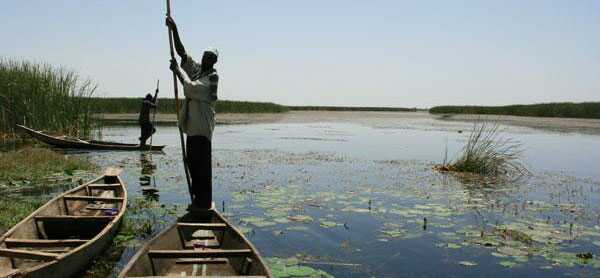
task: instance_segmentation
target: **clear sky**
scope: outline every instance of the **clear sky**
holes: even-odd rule
[[[240,0],[173,0],[173,13],[188,52],[198,57],[206,46],[218,47],[221,55],[217,65],[220,75],[219,98],[224,99],[268,101],[291,105],[325,105],[425,107],[447,104],[494,105],[559,101],[600,101],[600,0],[537,1],[533,0],[463,1],[382,1],[328,0],[324,1]],[[0,56],[23,58],[66,66],[96,81],[102,96],[141,96],[153,90],[157,77],[161,80],[161,96],[172,96],[172,77],[168,69],[168,36],[164,23],[165,1],[146,0],[130,1],[103,1],[21,0],[3,2],[0,11]]]

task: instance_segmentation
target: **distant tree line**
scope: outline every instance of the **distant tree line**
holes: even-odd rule
[[[285,106],[279,105],[274,103],[266,102],[231,101],[229,100],[218,100],[215,109],[217,113],[278,113],[287,112],[289,109]],[[138,113],[141,107],[142,98],[94,98],[93,100],[95,113]],[[176,111],[175,98],[158,98],[157,113],[175,113]]]
[[[415,112],[419,110],[416,108],[411,108],[389,107],[355,107],[333,106],[287,106],[291,110],[298,110],[321,111],[363,111],[396,112]]]
[[[525,105],[491,106],[439,106],[429,109],[429,112],[435,114],[483,114],[506,115],[522,116],[545,117],[587,118],[600,119],[600,102],[591,102],[577,103],[565,102],[563,103],[548,103]]]

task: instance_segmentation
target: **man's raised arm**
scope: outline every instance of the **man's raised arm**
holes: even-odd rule
[[[183,59],[185,59],[187,55],[184,47],[181,41],[176,24],[173,19],[169,16],[167,17],[166,18],[166,25],[172,30],[174,41],[175,48],[178,55]]]

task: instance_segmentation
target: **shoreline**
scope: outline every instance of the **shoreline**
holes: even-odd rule
[[[479,120],[496,121],[502,124],[560,132],[571,132],[596,135],[600,135],[600,119],[563,118],[495,115],[463,114],[447,114],[439,115],[426,112],[409,112],[345,111],[292,111],[285,113],[216,113],[216,125],[258,124],[279,123],[300,123],[313,122],[317,123],[328,122],[352,122],[378,127],[377,121],[384,121],[393,123],[394,119],[407,118],[418,120],[437,120],[442,125],[444,121],[453,122],[474,122]],[[109,125],[130,124],[137,124],[137,114],[95,114],[96,118]],[[172,125],[176,124],[177,119],[175,114],[156,114],[156,125]]]

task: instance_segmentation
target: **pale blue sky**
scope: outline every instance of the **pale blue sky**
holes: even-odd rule
[[[363,1],[313,0],[195,1],[173,0],[173,15],[179,26],[185,46],[192,55],[199,56],[207,45],[217,47],[221,54],[217,67],[221,75],[219,96],[223,99],[269,101],[291,105],[329,105],[425,107],[446,104],[466,104],[495,105],[557,101],[600,101],[600,1],[567,0],[563,1]],[[3,2],[0,11],[1,56],[17,57],[63,65],[97,81],[103,96],[141,96],[154,88],[157,77],[161,79],[161,96],[172,96],[172,81],[168,66],[167,30],[164,24],[165,1],[99,1],[23,0]]]

